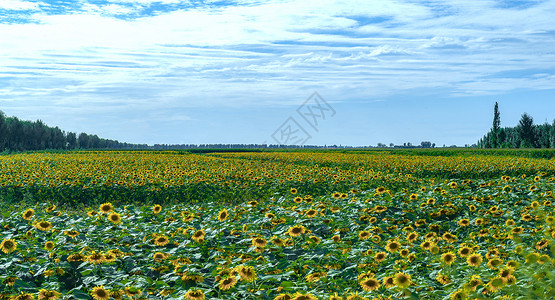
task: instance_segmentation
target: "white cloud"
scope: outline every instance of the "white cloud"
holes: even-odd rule
[[[34,10],[38,8],[39,7],[39,3],[33,2],[14,0],[4,0],[0,1],[0,9],[13,10]]]

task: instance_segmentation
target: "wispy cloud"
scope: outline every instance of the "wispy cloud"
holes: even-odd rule
[[[54,105],[52,111],[68,106],[90,108],[90,104],[113,100],[130,110],[152,102],[152,109],[165,105],[173,107],[212,107],[217,105],[252,106],[294,105],[300,96],[316,89],[337,101],[382,99],[416,90],[434,94],[457,96],[493,95],[524,88],[535,90],[552,89],[555,84],[555,26],[552,21],[555,10],[555,1],[473,1],[451,0],[410,1],[328,0],[209,1],[199,2],[172,0],[44,1],[40,2],[2,0],[0,6],[0,103],[44,101]]]

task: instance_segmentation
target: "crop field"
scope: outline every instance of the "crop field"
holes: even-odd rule
[[[555,186],[555,160],[552,152],[453,150],[426,151],[284,151],[191,153],[175,151],[108,151],[44,152],[0,155],[0,299],[297,299],[555,299],[554,251],[555,219],[553,201]]]

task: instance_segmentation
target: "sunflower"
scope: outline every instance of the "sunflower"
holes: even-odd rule
[[[391,253],[393,253],[399,251],[401,244],[399,242],[395,241],[389,241],[386,246],[386,250]]]
[[[114,207],[113,206],[111,203],[107,202],[108,203],[101,204],[99,207],[99,211],[102,213],[108,213],[112,212]]]
[[[369,231],[365,230],[359,232],[358,236],[360,240],[364,240],[368,239],[371,235],[371,233]]]
[[[475,253],[476,254],[472,254],[467,257],[467,264],[470,266],[477,267],[482,263],[483,259],[481,254]]]
[[[313,235],[309,237],[309,239],[312,243],[319,244],[321,241],[322,240],[318,237]]]
[[[290,235],[291,236],[299,236],[305,233],[306,232],[306,228],[302,225],[294,225],[287,230],[286,234]]]
[[[488,261],[487,266],[491,269],[496,269],[504,262],[501,259],[497,258],[493,258]]]
[[[296,293],[292,295],[292,300],[317,300],[319,299],[311,294],[304,294],[297,292]]]
[[[376,193],[381,195],[382,194],[386,192],[386,188],[382,186],[376,188]]]
[[[108,290],[107,290],[101,285],[102,286],[97,286],[93,288],[90,292],[91,296],[96,300],[107,300],[110,298],[110,294]]]
[[[52,205],[46,208],[46,212],[51,212],[55,210],[56,209],[56,205],[52,204]]]
[[[341,193],[336,193],[338,192],[334,193],[333,192],[332,197],[335,199],[339,199],[341,197]]]
[[[445,264],[450,265],[456,260],[456,255],[454,253],[450,252],[445,252],[447,253],[442,254],[441,258],[442,260]]]
[[[260,237],[257,237],[252,239],[252,245],[256,247],[264,248],[267,244],[267,242],[264,238]]]
[[[450,295],[450,300],[458,300],[467,299],[467,296],[465,292],[461,290],[458,290],[456,291]]]
[[[34,295],[33,294],[25,293],[21,292],[21,293],[15,296],[10,297],[10,300],[32,300],[34,299]]]
[[[488,290],[495,292],[499,290],[505,283],[505,281],[504,279],[499,277],[496,277],[494,278],[488,282],[487,287]]]
[[[169,243],[169,239],[168,237],[164,235],[160,235],[154,239],[154,244],[158,246],[164,246],[168,244]]]
[[[222,222],[226,220],[227,220],[227,219],[229,215],[227,209],[221,209],[223,210],[219,211],[217,219],[218,219],[218,221]]]
[[[412,194],[409,196],[410,200],[417,200],[418,199],[418,195],[413,193],[414,194]]]
[[[439,273],[438,273],[436,277],[436,280],[443,285],[444,285],[448,284],[452,282],[449,278],[449,277],[443,274]]]
[[[159,252],[157,252],[153,254],[153,260],[156,261],[161,261],[167,258],[167,255],[165,253]]]
[[[503,192],[506,193],[511,193],[512,191],[512,187],[508,185],[505,185],[502,189]]]
[[[47,231],[51,229],[52,228],[52,224],[48,221],[39,221],[41,222],[36,222],[34,225],[34,227],[42,231]]]
[[[318,280],[323,277],[327,276],[327,273],[323,272],[315,272],[305,276],[305,280],[308,282],[313,282]]]
[[[38,298],[40,300],[44,299],[47,300],[52,300],[59,299],[61,295],[62,294],[58,292],[53,290],[40,289],[39,291]]]
[[[203,241],[205,236],[205,232],[204,229],[200,229],[202,230],[197,230],[191,237],[191,239],[197,242],[201,242],[201,240]]]
[[[110,297],[111,297],[117,300],[121,300],[123,297],[125,293],[123,290],[110,290]]]
[[[292,200],[296,203],[299,204],[303,201],[303,198],[301,197],[296,197]]]
[[[400,273],[396,273],[393,278],[394,284],[398,287],[404,289],[408,288],[411,284],[412,283],[410,275],[405,273],[406,272],[398,272]]]
[[[220,280],[219,283],[219,288],[222,290],[228,290],[233,287],[237,284],[237,280],[235,276],[231,276]]]
[[[466,284],[465,285],[465,289],[469,291],[475,291],[477,288],[479,286],[484,282],[481,280],[479,275],[472,275],[468,283]]]
[[[463,219],[462,219],[457,222],[459,226],[464,227],[469,226],[470,224],[470,223],[469,219],[465,219],[467,218]]]
[[[458,187],[458,184],[456,182],[452,182],[448,185],[451,186],[449,187],[453,189]]]
[[[131,287],[127,286],[126,288],[125,286],[125,293],[130,297],[140,296],[142,293],[143,292],[139,289],[135,287]]]
[[[278,237],[273,237],[271,240],[272,243],[277,246],[281,246],[280,247],[284,245],[285,243],[286,242],[282,239]]]
[[[430,250],[431,248],[434,244],[433,242],[429,241],[425,241],[421,243],[420,246],[423,250]]]
[[[383,278],[382,283],[385,288],[390,288],[395,286],[394,279],[394,277],[392,276],[387,276]]]
[[[100,264],[104,262],[105,262],[105,258],[103,254],[102,253],[98,253],[94,251],[93,252],[93,253],[87,257],[87,262],[94,264]]]
[[[0,250],[5,253],[8,254],[12,252],[16,249],[17,245],[17,243],[15,240],[11,239],[6,239],[5,241],[4,239],[0,245]]]
[[[51,251],[55,246],[55,244],[51,241],[47,241],[45,244],[44,248],[48,251]]]
[[[369,278],[360,282],[360,284],[364,291],[369,292],[373,291],[379,288],[381,284],[380,283],[377,279],[373,278]]]
[[[294,188],[291,188],[290,191],[290,193],[294,195],[295,194],[297,194],[298,190]]]
[[[318,213],[318,211],[314,209],[311,209],[306,212],[306,216],[310,218],[314,218]]]
[[[272,300],[290,300],[292,299],[292,295],[290,294],[282,293],[278,295]]]
[[[250,282],[254,281],[257,277],[256,273],[253,267],[251,266],[239,266],[235,268],[235,270],[243,281]]]
[[[69,231],[64,231],[64,234],[73,238],[79,235],[80,233],[78,231],[74,230],[67,230]]]
[[[77,254],[72,254],[67,257],[68,262],[73,262],[84,261],[88,258],[80,253],[75,253]]]
[[[35,211],[32,209],[28,209],[23,213],[22,218],[26,220],[30,220],[32,216],[33,216]]]
[[[387,257],[387,253],[385,252],[379,252],[375,254],[374,259],[378,262],[384,261]]]
[[[108,216],[108,220],[114,224],[119,224],[121,221],[121,215],[118,213],[112,213]]]

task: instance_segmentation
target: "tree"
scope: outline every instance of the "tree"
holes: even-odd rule
[[[422,141],[421,143],[421,147],[424,148],[430,148],[432,147],[432,143],[429,141]]]
[[[492,129],[492,137],[491,135],[492,140],[491,144],[493,148],[495,148],[499,147],[501,143],[499,140],[499,136],[498,136],[500,128],[500,115],[499,111],[498,104],[499,103],[495,102],[494,111],[494,115]]]
[[[520,148],[530,148],[535,147],[535,138],[533,120],[531,116],[526,113],[524,113],[521,118],[517,127],[518,134],[520,139]]]

